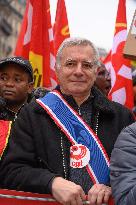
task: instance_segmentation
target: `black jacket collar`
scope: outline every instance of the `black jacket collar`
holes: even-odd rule
[[[96,87],[92,87],[91,93],[93,97],[94,95],[94,104],[96,108],[97,109],[108,114],[113,114],[114,116],[114,107],[113,105],[115,102],[110,101],[107,97],[102,94],[101,91],[99,91]],[[37,102],[36,105],[36,112],[42,112],[45,110],[40,106],[38,104],[38,108],[37,106]],[[72,96],[68,96],[64,95],[65,99],[67,99],[67,100],[71,98],[72,98]],[[57,90],[60,92],[60,87],[58,86],[54,89]]]

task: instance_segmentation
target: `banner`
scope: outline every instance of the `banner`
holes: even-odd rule
[[[135,11],[132,22],[130,28],[127,38],[124,48],[124,56],[127,58],[134,60],[136,60],[136,9]]]

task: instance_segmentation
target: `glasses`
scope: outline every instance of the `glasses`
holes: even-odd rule
[[[107,78],[105,79],[110,78],[110,72],[106,71],[102,71],[98,72],[97,76],[100,77]]]
[[[80,63],[81,65],[81,69],[83,70],[87,70],[85,71],[89,70],[92,70],[95,65],[97,65],[97,61],[91,61],[93,62],[89,61],[83,61],[79,62],[79,61],[71,59],[70,59],[66,60],[66,61],[63,66],[69,69],[73,69],[77,67],[79,64]]]

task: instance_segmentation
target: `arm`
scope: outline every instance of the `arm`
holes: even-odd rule
[[[136,123],[134,123],[122,131],[118,138],[116,144],[115,142],[115,147],[112,153],[111,160],[110,170],[111,170],[110,176],[111,178],[111,184],[113,195],[115,199],[116,204],[121,205],[132,205],[136,204],[136,127]]]

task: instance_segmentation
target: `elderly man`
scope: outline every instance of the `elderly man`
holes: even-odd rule
[[[56,59],[56,74],[58,79],[59,85],[56,89],[50,92],[43,97],[25,107],[21,110],[20,114],[15,123],[11,137],[7,153],[2,163],[0,174],[0,179],[4,182],[2,187],[13,189],[43,193],[51,193],[56,200],[63,204],[81,205],[85,199],[85,194],[87,195],[91,205],[107,203],[111,194],[111,190],[109,180],[109,160],[114,143],[118,135],[123,128],[134,121],[133,117],[130,111],[117,103],[111,102],[98,90],[93,87],[99,65],[99,57],[96,49],[92,43],[88,40],[80,38],[68,38],[63,42],[58,51]]]

